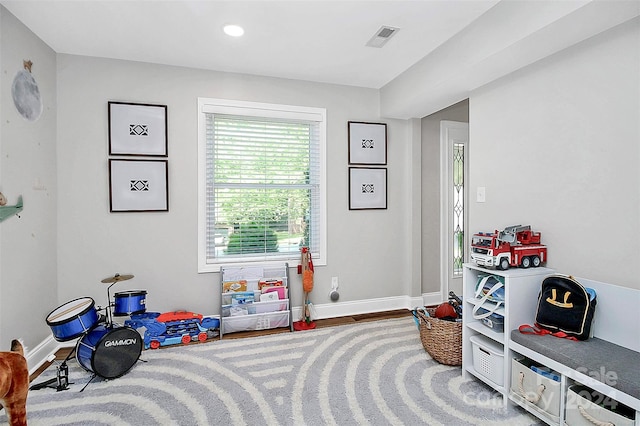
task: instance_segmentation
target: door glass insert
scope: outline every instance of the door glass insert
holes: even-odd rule
[[[464,143],[454,143],[453,148],[453,195],[452,199],[453,203],[453,239],[452,243],[453,251],[453,268],[452,272],[454,276],[460,276],[462,273],[462,267],[464,256],[464,162]]]

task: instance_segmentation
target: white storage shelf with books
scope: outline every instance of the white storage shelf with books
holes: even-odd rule
[[[488,269],[466,262],[463,266],[463,307],[462,370],[464,379],[471,375],[487,384],[502,394],[505,406],[507,406],[511,373],[511,355],[509,351],[509,332],[523,324],[530,324],[534,319],[538,296],[543,278],[555,272],[551,269],[542,267],[525,269],[521,268],[511,268],[507,270]],[[473,310],[480,300],[475,296],[477,283],[482,276],[493,275],[501,278],[504,283],[504,303],[494,311],[504,321],[500,328],[489,318],[485,321],[474,319]],[[484,306],[493,311],[491,302],[486,301]]]
[[[288,263],[278,265],[222,266],[220,274],[221,306],[221,314],[220,339],[226,333],[287,327],[293,332],[293,326],[289,294],[289,272]]]

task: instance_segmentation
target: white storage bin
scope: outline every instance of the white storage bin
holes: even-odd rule
[[[567,395],[565,421],[566,425],[571,426],[594,426],[593,420],[606,423],[611,423],[617,426],[633,426],[635,422],[635,411],[611,398],[607,397],[596,391],[581,385],[574,385],[569,388]]]
[[[248,306],[249,310],[249,314],[260,314],[274,312],[283,311],[288,310],[289,306],[288,299],[279,300],[259,302],[255,302]]]
[[[561,391],[560,374],[542,367],[528,359],[512,359],[511,380],[511,385],[510,392],[512,397],[522,404],[528,406],[538,413],[550,419],[551,423],[555,424],[559,423]],[[532,367],[533,367],[540,372],[533,371]]]
[[[286,327],[289,323],[289,310],[262,314],[247,315],[234,317],[233,316],[225,318],[222,322],[222,333],[228,333],[242,331],[261,330],[280,327]]]
[[[473,349],[473,367],[478,373],[496,384],[500,386],[504,386],[504,380],[503,359],[504,357],[502,345],[484,336],[478,335],[470,337]]]

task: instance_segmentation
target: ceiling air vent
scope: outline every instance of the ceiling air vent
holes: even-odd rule
[[[382,26],[375,34],[366,44],[366,46],[379,48],[383,47],[386,42],[399,31],[399,28],[387,26]]]

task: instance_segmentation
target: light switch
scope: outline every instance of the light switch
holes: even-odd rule
[[[477,187],[477,202],[482,203],[484,203],[486,199],[486,188],[484,187]]]

